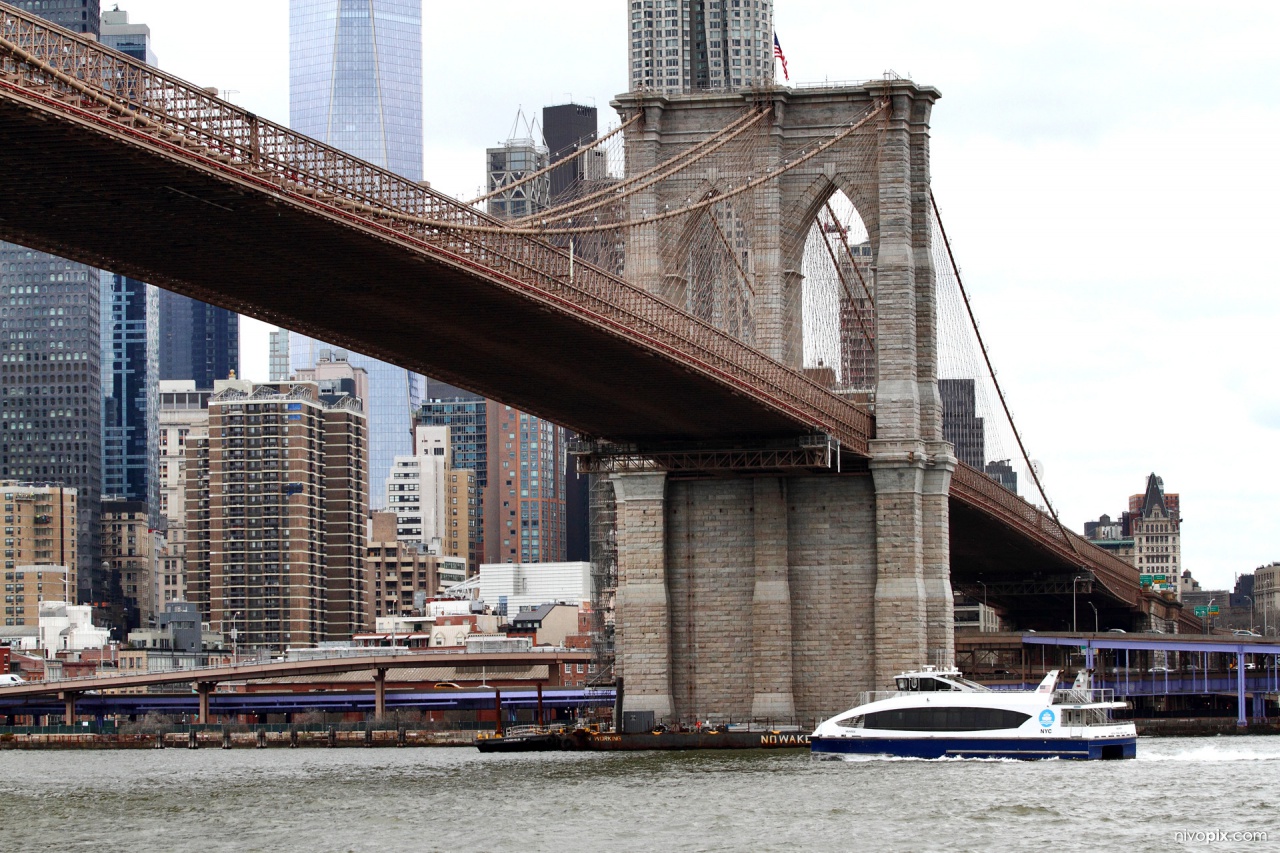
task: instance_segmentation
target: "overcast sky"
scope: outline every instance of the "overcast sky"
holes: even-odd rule
[[[893,71],[942,91],[932,122],[933,185],[992,355],[1031,454],[1043,462],[1049,494],[1070,528],[1106,512],[1117,517],[1153,470],[1182,501],[1184,563],[1206,587],[1231,586],[1235,575],[1279,558],[1280,478],[1280,389],[1275,372],[1280,295],[1271,255],[1278,229],[1280,102],[1279,4],[1161,2],[991,3],[775,0],[776,26],[794,82],[866,80]],[[468,197],[483,183],[483,149],[507,138],[517,112],[572,100],[598,105],[603,123],[615,121],[608,100],[626,87],[626,0],[480,0],[470,3],[424,0],[425,175],[439,190]],[[232,101],[284,124],[288,119],[288,0],[121,0],[132,21],[149,24],[161,68],[202,85],[232,91]],[[245,323],[243,369],[250,378],[266,379],[265,329]]]

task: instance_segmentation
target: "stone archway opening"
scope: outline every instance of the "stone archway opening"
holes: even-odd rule
[[[802,263],[803,285],[801,289],[803,337],[803,367],[810,377],[833,390],[856,395],[869,395],[875,387],[876,368],[873,253],[866,225],[854,204],[844,192],[836,190],[817,210],[805,239]]]

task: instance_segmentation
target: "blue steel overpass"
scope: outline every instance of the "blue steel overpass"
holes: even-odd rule
[[[1143,698],[1209,696],[1228,696],[1236,698],[1238,725],[1247,725],[1249,700],[1252,696],[1254,717],[1265,717],[1265,697],[1280,694],[1280,644],[1271,638],[1226,635],[1095,633],[1029,633],[967,636],[968,645],[978,649],[985,639],[992,647],[1001,646],[1006,651],[1021,647],[1023,668],[1016,683],[1007,681],[993,686],[997,689],[1031,688],[1040,679],[1032,673],[1077,664],[1094,672],[1094,687],[1114,690],[1117,698]],[[1056,653],[1052,655],[1026,655],[1026,646]]]

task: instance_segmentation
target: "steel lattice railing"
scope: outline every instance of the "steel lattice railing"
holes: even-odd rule
[[[811,430],[830,434],[851,450],[865,455],[873,427],[870,414],[800,374],[660,299],[612,275],[578,262],[570,282],[568,254],[527,235],[501,233],[502,223],[441,194],[229,104],[211,93],[7,6],[0,6],[0,80],[5,87],[96,119],[102,129],[154,141],[175,155],[270,186],[299,202],[389,234],[399,234],[415,248],[546,301],[616,335],[641,342],[755,398]],[[447,226],[485,226],[484,231],[454,231]]]
[[[1116,595],[1136,605],[1140,599],[1137,568],[1072,532],[1064,531],[1073,543],[1067,543],[1063,530],[1050,515],[1020,497],[980,471],[968,465],[959,464],[952,478],[951,496],[1000,520],[1048,547],[1064,559],[1089,570]]]

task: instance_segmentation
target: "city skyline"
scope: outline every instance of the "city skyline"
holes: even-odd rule
[[[1268,79],[1276,65],[1262,40],[1277,12],[1259,4],[1218,13],[1185,9],[1154,22],[1137,10],[1109,9],[1066,19],[1008,5],[1006,15],[971,16],[941,4],[919,4],[909,33],[894,25],[891,11],[783,1],[775,4],[776,25],[794,81],[878,78],[889,68],[943,90],[932,132],[935,188],[995,360],[1033,455],[1044,460],[1050,497],[1073,529],[1111,507],[1114,494],[1127,494],[1134,478],[1156,469],[1185,500],[1184,563],[1208,585],[1230,586],[1231,576],[1275,559],[1266,524],[1278,500],[1262,487],[1278,463],[1226,467],[1190,450],[1213,440],[1241,447],[1263,446],[1280,425],[1280,397],[1268,379],[1263,341],[1278,298],[1259,286],[1251,255],[1230,249],[1263,241],[1276,224],[1263,202],[1280,184],[1275,166],[1261,158],[1280,123],[1277,96],[1261,89],[1225,92],[1209,83],[1225,66],[1249,79]],[[626,89],[621,3],[582,14],[548,14],[549,22],[529,21],[534,34],[592,32],[581,50],[550,69],[527,69],[522,56],[490,56],[465,87],[426,87],[439,120],[427,145],[425,177],[443,191],[465,195],[482,183],[478,152],[503,136],[514,105],[531,109],[569,99],[597,103],[611,121],[606,99]],[[276,8],[228,3],[222,15],[182,27],[182,11],[152,1],[126,4],[133,18],[151,24],[163,68],[203,84],[243,90],[231,99],[277,121],[281,79],[266,61],[286,22]],[[479,15],[451,8],[432,11],[427,77],[470,66],[464,45],[496,37]],[[1187,262],[1187,237],[1218,248],[1213,300],[1203,298],[1204,275]],[[1143,102],[1124,111],[1107,110],[1099,99],[1118,79],[1143,89]],[[257,27],[230,52],[216,33],[252,12]],[[1126,376],[1157,351],[1164,361],[1149,383],[1125,384]],[[869,29],[882,37],[859,40],[857,51],[840,50],[837,37]],[[264,333],[258,355],[246,353],[247,372],[266,378]],[[1252,117],[1248,127],[1225,137],[1215,128],[1241,113]],[[1227,216],[1186,216],[1211,202]],[[1227,542],[1215,534],[1221,528],[1242,531]]]

